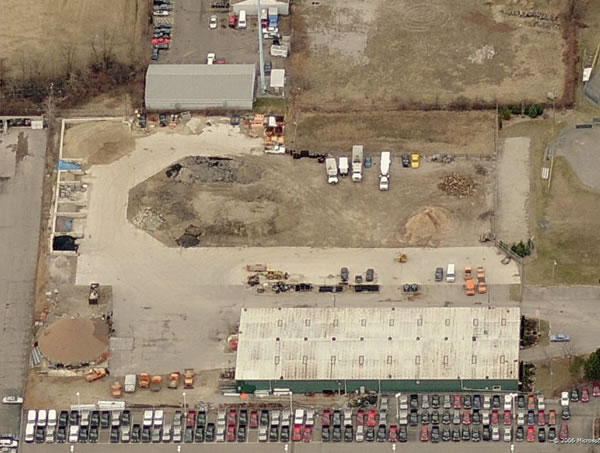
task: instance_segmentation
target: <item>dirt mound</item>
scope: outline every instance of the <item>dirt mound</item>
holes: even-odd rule
[[[451,222],[446,212],[442,208],[432,207],[425,207],[416,214],[409,218],[405,226],[406,231],[405,235],[405,239],[417,245],[425,245],[436,236],[445,233],[449,231],[451,226]]]
[[[39,347],[43,355],[53,363],[70,364],[86,363],[98,359],[108,348],[108,326],[103,320],[76,319],[61,319],[42,330],[38,339]]]

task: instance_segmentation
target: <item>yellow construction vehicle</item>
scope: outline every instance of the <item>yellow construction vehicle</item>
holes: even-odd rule
[[[112,397],[115,398],[120,398],[122,395],[122,387],[120,383],[121,382],[116,381],[111,385],[111,389]]]
[[[403,263],[407,262],[407,255],[403,253],[400,253],[396,255],[395,260],[396,262]]]

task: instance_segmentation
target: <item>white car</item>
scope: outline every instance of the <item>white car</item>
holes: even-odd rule
[[[37,427],[44,427],[46,426],[47,418],[47,411],[44,409],[40,409],[39,411],[38,409],[37,423]]]
[[[163,10],[156,10],[158,11],[154,11],[153,14],[155,16],[169,16],[169,11]]]
[[[159,409],[154,412],[154,426],[155,428],[159,428],[163,425],[164,411]]]
[[[355,438],[356,442],[363,442],[364,440],[364,425],[358,425],[356,429],[356,433]]]
[[[15,404],[15,405],[24,403],[23,402],[23,398],[16,396],[6,396],[2,398],[2,403],[5,404]]]
[[[483,409],[489,410],[491,407],[491,397],[488,395],[484,395],[483,398]]]
[[[500,440],[500,436],[499,427],[495,426],[492,429],[492,441],[498,441]]]
[[[52,409],[48,411],[47,424],[48,427],[55,427],[57,423],[57,414],[56,410]]]
[[[517,417],[517,426],[524,426],[525,424],[525,417],[524,412],[518,412]]]
[[[504,430],[503,437],[503,441],[506,442],[511,442],[512,438],[512,429],[509,427],[505,427]]]
[[[216,15],[212,15],[209,20],[209,28],[212,29],[217,29],[218,25],[218,20]]]
[[[537,402],[538,410],[545,410],[545,404],[544,395],[540,394],[537,397]]]
[[[561,398],[560,403],[561,401],[561,406],[565,407],[569,406],[570,402],[569,392],[561,392]]]
[[[76,443],[78,442],[79,432],[80,427],[75,425],[69,427],[69,440],[68,438],[69,443]]]
[[[490,421],[490,415],[489,410],[483,410],[482,413],[482,424],[485,425],[489,425]]]
[[[504,408],[505,412],[507,410],[511,411],[512,409],[512,405],[513,399],[512,395],[508,394],[507,394],[505,395],[504,396]]]
[[[304,422],[305,413],[304,409],[300,408],[295,410],[294,419],[294,424],[297,425],[302,425]]]
[[[207,65],[211,65],[214,64],[215,58],[216,58],[216,54],[213,52],[209,52],[207,56]]]
[[[144,411],[143,420],[143,426],[146,427],[152,427],[153,423],[153,411],[151,410],[146,410]]]

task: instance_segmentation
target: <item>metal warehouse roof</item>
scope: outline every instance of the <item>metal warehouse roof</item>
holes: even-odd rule
[[[233,103],[241,101],[252,101],[254,97],[255,73],[255,65],[247,64],[215,64],[211,65],[201,64],[151,64],[147,69],[145,95],[147,105],[167,102],[180,105],[183,107],[197,103],[220,103],[229,100]]]
[[[323,380],[346,379],[362,380],[395,379],[518,379],[520,312],[519,308],[481,307],[394,308],[371,308],[244,308],[241,315],[235,380]]]

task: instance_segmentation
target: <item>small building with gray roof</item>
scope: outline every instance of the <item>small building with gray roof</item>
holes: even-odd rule
[[[146,73],[145,102],[146,109],[150,111],[194,111],[210,109],[251,110],[253,106],[255,91],[256,67],[250,64],[150,64]]]
[[[519,372],[520,309],[513,307],[430,307],[424,308],[370,307],[366,308],[245,308],[241,314],[235,376],[238,391],[250,392],[260,390],[288,389],[295,393],[372,391],[383,392],[409,391],[414,392],[517,391]]]

